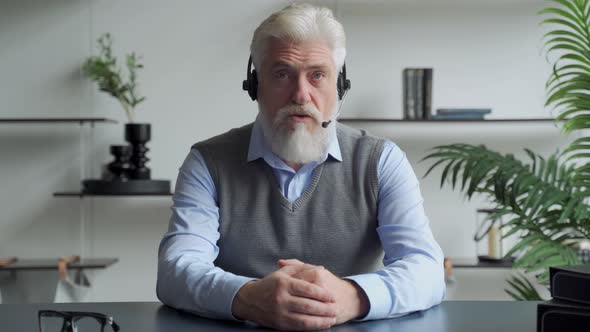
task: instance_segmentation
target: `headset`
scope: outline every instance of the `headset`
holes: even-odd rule
[[[248,62],[246,78],[243,82],[242,89],[245,90],[253,101],[257,100],[258,88],[258,80],[257,76],[256,69],[252,69],[252,56],[250,56]],[[339,73],[337,80],[337,87],[338,97],[341,101],[345,95],[351,88],[351,83],[346,74],[346,67],[344,63],[342,69]]]

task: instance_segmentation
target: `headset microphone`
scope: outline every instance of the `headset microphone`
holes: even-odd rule
[[[330,123],[336,119],[341,112],[342,107],[344,103],[349,90],[345,90],[345,91],[339,106],[338,111],[330,120],[322,122],[321,125],[323,128],[327,128]]]

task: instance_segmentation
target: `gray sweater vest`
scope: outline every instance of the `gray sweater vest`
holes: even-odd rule
[[[277,260],[295,258],[307,263],[324,266],[339,277],[347,276],[375,271],[382,266],[383,251],[377,232],[378,164],[383,148],[383,140],[368,135],[363,132],[337,123],[337,135],[342,154],[342,162],[329,158],[314,169],[311,183],[297,200],[291,203],[284,197],[272,169],[263,159],[247,162],[247,157],[252,126],[250,124],[192,146],[202,154],[216,187],[220,215],[219,238],[217,244],[220,250],[214,264],[228,272],[249,277],[260,278],[277,270]]]

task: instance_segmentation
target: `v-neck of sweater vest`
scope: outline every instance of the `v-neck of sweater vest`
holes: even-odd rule
[[[273,183],[273,194],[278,196],[280,200],[282,206],[291,212],[295,213],[302,209],[310,200],[319,182],[326,161],[316,166],[312,173],[312,177],[311,181],[300,197],[298,197],[295,201],[291,202],[285,197],[282,191],[279,183],[272,169],[269,165],[265,163],[266,167],[264,168],[268,179]]]

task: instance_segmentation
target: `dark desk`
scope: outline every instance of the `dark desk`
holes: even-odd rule
[[[371,331],[369,332],[442,331],[457,332],[470,331],[536,332],[536,302],[486,301],[450,301],[425,311],[394,319],[345,324],[332,328],[331,331],[350,332]],[[112,315],[121,328],[121,332],[131,331],[135,332],[168,331],[180,332],[189,331],[218,331],[259,330],[249,325],[234,322],[210,320],[174,310],[155,302],[142,302],[138,303],[87,303],[65,304],[0,304],[0,332],[23,331],[37,331],[37,310],[42,309],[87,311],[96,311]]]

